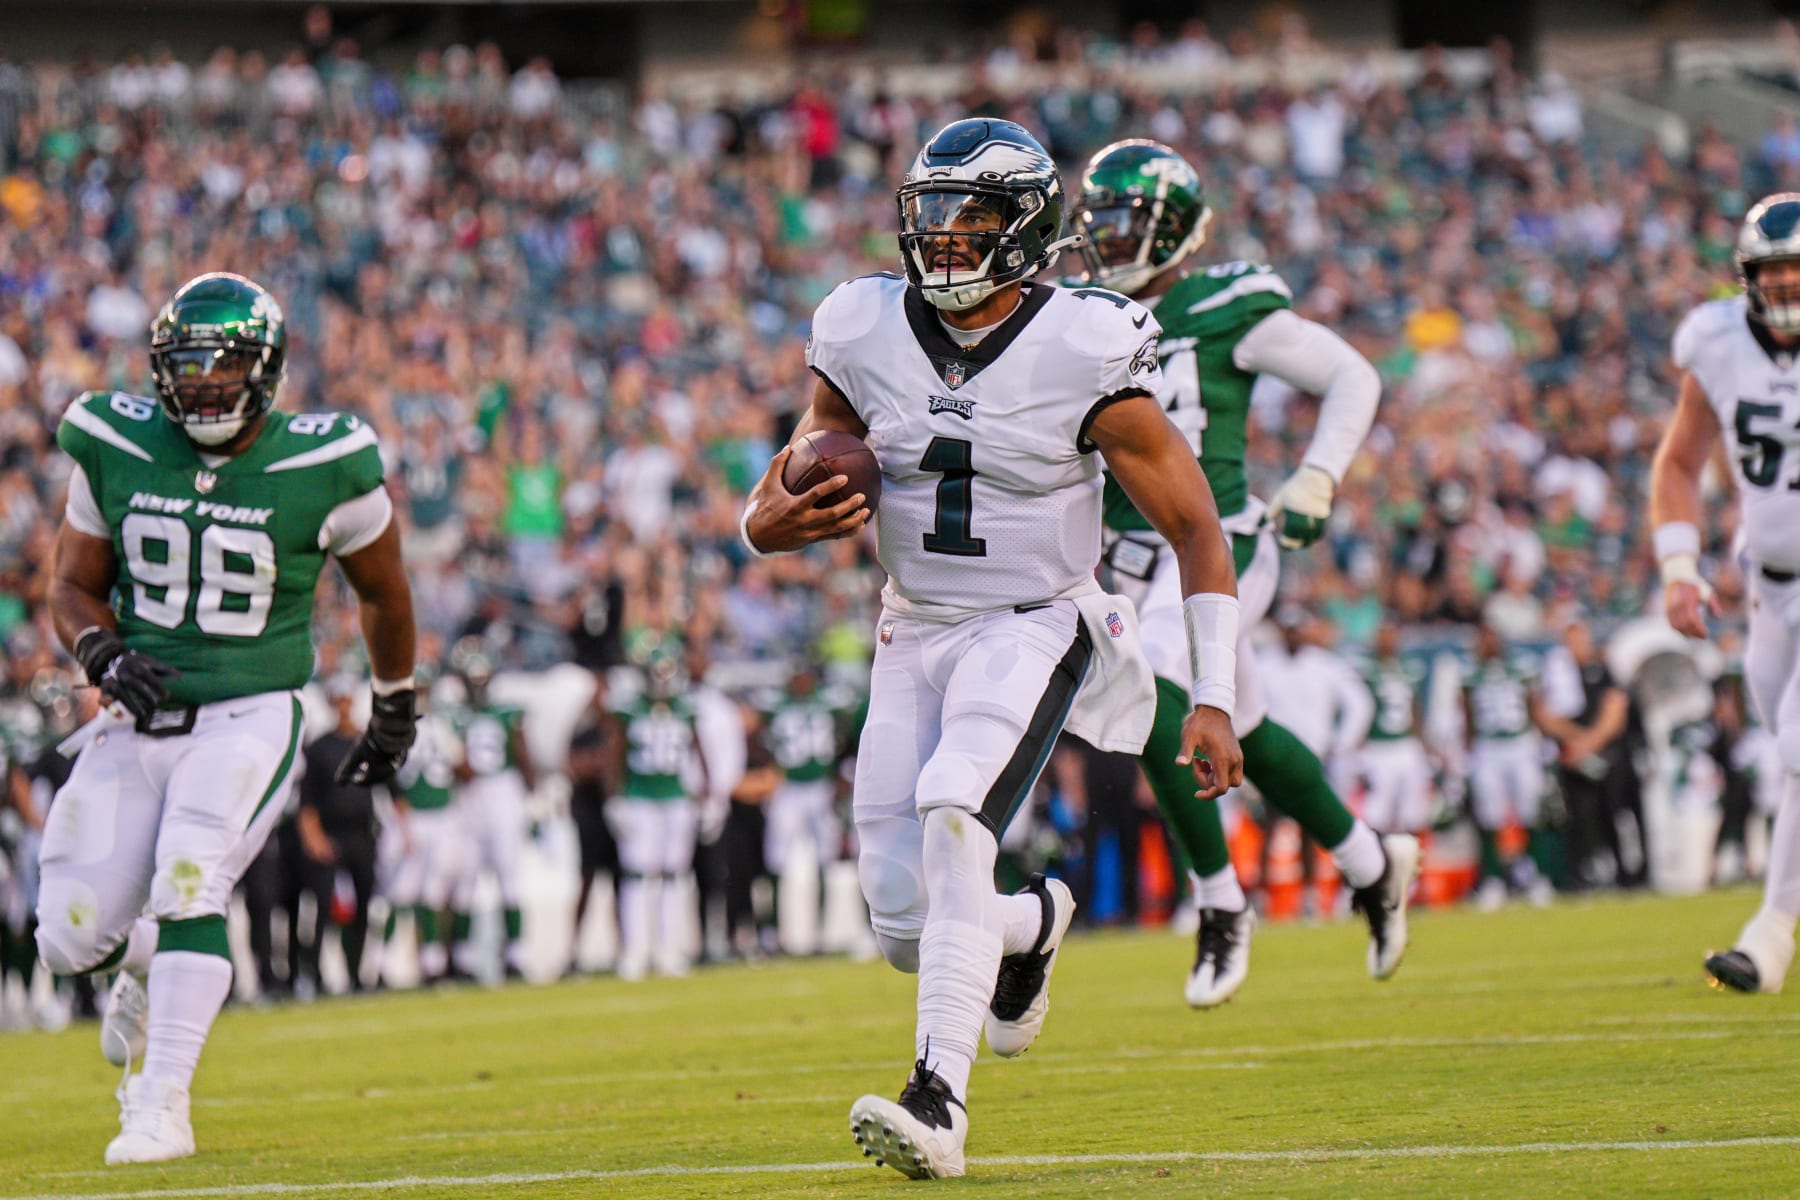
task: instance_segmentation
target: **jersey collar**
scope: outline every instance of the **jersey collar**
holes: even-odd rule
[[[1800,345],[1784,346],[1778,343],[1765,325],[1746,311],[1745,320],[1753,337],[1765,353],[1776,366],[1785,371],[1791,368],[1800,354]]]
[[[906,287],[903,307],[914,337],[948,387],[960,387],[999,357],[1023,331],[1030,321],[1049,301],[1055,288],[1026,282],[1020,302],[1009,316],[990,334],[974,345],[966,348],[959,346],[943,328],[936,309],[927,302],[917,288]],[[956,368],[957,383],[951,384],[952,366]]]

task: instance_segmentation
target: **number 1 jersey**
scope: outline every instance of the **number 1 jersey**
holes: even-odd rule
[[[115,603],[119,632],[126,644],[183,672],[169,684],[172,704],[196,704],[302,687],[313,673],[311,630],[315,584],[328,554],[349,554],[373,542],[391,515],[376,438],[370,426],[347,414],[270,414],[256,440],[238,456],[209,463],[153,400],[115,392],[91,392],[71,404],[57,432],[58,442],[79,467],[71,481],[68,520],[78,531],[111,540],[118,563]]]
[[[1028,282],[1013,313],[972,346],[958,345],[934,308],[899,276],[879,274],[848,281],[818,306],[807,350],[808,365],[846,399],[865,424],[885,481],[878,521],[878,553],[893,592],[902,600],[978,613],[1049,600],[1091,579],[1100,553],[1102,467],[1086,437],[1092,420],[1111,402],[1160,390],[1157,341],[1161,329],[1146,308],[1102,289],[1065,290]]]

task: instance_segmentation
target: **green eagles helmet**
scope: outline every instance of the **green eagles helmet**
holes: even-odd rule
[[[286,345],[285,319],[280,306],[264,287],[239,275],[219,272],[200,275],[181,286],[152,322],[150,356],[157,394],[166,416],[180,426],[192,441],[208,447],[227,443],[275,403],[277,389],[284,372]]]
[[[1784,334],[1800,333],[1800,285],[1769,287],[1762,284],[1759,277],[1761,266],[1774,261],[1800,258],[1800,193],[1777,193],[1764,198],[1747,213],[1738,238],[1735,257],[1744,282],[1751,315],[1771,329]]]
[[[1083,171],[1075,219],[1077,230],[1086,236],[1081,248],[1089,282],[1132,296],[1173,266],[1204,244],[1212,214],[1203,199],[1199,174],[1191,164],[1170,148],[1150,140],[1135,139],[1116,142],[1095,153]]]

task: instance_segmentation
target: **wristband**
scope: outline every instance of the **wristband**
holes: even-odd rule
[[[1675,553],[1661,559],[1659,567],[1662,582],[1665,586],[1675,583],[1689,583],[1699,588],[1703,595],[1710,595],[1711,591],[1710,587],[1699,573],[1696,555],[1684,553]]]
[[[756,501],[752,499],[746,503],[740,522],[739,532],[741,541],[754,558],[766,558],[771,556],[770,552],[766,552],[757,547],[751,538],[748,529],[748,523],[751,516],[756,507]]]
[[[1653,546],[1655,557],[1662,562],[1678,556],[1685,556],[1691,560],[1697,560],[1701,550],[1701,538],[1696,526],[1690,522],[1672,521],[1658,526],[1653,533]]]
[[[1189,595],[1183,601],[1184,623],[1188,640],[1192,681],[1189,692],[1190,700],[1195,707],[1205,706],[1217,708],[1229,715],[1234,714],[1236,665],[1239,618],[1239,602],[1235,596],[1215,593]]]
[[[404,678],[397,680],[385,680],[377,678],[371,678],[371,685],[374,696],[383,697],[399,692],[416,690],[416,686],[414,676],[410,674]]]

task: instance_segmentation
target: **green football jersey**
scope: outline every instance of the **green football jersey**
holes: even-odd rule
[[[1291,307],[1291,290],[1267,264],[1231,262],[1211,266],[1182,277],[1155,302],[1154,313],[1162,329],[1159,349],[1164,385],[1160,398],[1172,423],[1192,444],[1223,518],[1243,512],[1250,496],[1245,466],[1251,393],[1256,376],[1238,367],[1232,359],[1238,340],[1273,311]],[[1104,492],[1104,518],[1107,528],[1120,531],[1148,530],[1152,526],[1108,473]]]
[[[681,774],[697,744],[694,710],[682,697],[666,702],[640,697],[616,711],[623,725],[626,739],[625,778],[620,793],[623,798],[666,801],[687,797]]]
[[[436,713],[429,713],[419,718],[415,743],[396,779],[398,791],[412,809],[419,811],[437,811],[448,807],[452,800],[456,761],[456,734],[450,722]]]
[[[457,710],[454,720],[455,727],[463,742],[464,761],[472,774],[479,778],[494,776],[519,767],[514,748],[514,732],[523,728],[524,712],[516,706],[490,700],[474,706],[467,706]]]
[[[322,529],[333,508],[383,486],[383,470],[374,431],[355,416],[333,413],[292,415],[272,410],[254,443],[235,457],[209,467],[183,432],[165,417],[156,401],[119,392],[89,392],[70,405],[57,432],[59,445],[83,468],[110,533],[120,569],[114,599],[120,636],[126,644],[183,672],[170,683],[171,703],[203,703],[304,686],[313,672],[311,631],[315,585],[328,553],[321,547]]]
[[[1416,732],[1416,700],[1423,681],[1423,671],[1416,665],[1398,659],[1372,662],[1364,667],[1363,677],[1375,700],[1375,712],[1368,735],[1368,741],[1395,741],[1414,736]]]
[[[1465,678],[1464,687],[1468,697],[1474,725],[1473,736],[1483,739],[1502,739],[1519,737],[1531,731],[1530,697],[1535,675],[1523,661],[1510,659],[1503,662],[1489,660],[1477,664]]]
[[[834,771],[842,742],[840,716],[848,706],[843,700],[822,689],[803,697],[783,692],[763,706],[767,717],[766,738],[771,752],[790,782],[812,782],[830,777]]]

